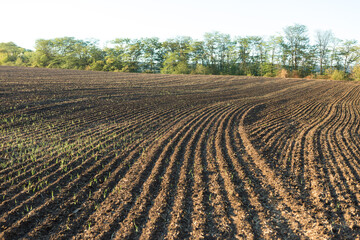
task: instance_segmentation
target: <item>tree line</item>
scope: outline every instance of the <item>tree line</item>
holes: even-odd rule
[[[311,45],[307,26],[296,24],[285,28],[282,34],[265,38],[260,36],[232,37],[230,35],[217,32],[205,33],[203,40],[195,40],[189,37],[182,36],[162,41],[155,37],[138,39],[120,38],[111,41],[108,47],[99,48],[97,40],[82,40],[69,37],[50,39],[38,39],[35,44],[35,51],[24,49],[11,42],[5,43],[0,43],[0,65],[9,65],[90,70],[148,73],[181,74],[247,75],[273,77],[301,77],[343,79],[355,79],[360,80],[360,47],[356,40],[341,40],[335,37],[331,31],[317,31],[313,43]]]

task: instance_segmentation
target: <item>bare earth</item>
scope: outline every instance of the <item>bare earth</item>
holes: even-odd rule
[[[0,67],[0,239],[264,239],[360,239],[360,85],[356,83],[319,80],[258,78],[231,76],[202,76],[113,73],[67,70]]]

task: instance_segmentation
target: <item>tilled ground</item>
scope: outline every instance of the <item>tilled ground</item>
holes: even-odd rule
[[[0,239],[7,239],[207,239],[355,239],[360,237],[360,84],[321,80],[281,79],[221,76],[159,75],[93,72],[69,70],[0,67]]]

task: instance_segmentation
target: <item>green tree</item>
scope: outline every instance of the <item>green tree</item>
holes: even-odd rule
[[[320,75],[323,75],[324,71],[324,65],[327,63],[329,54],[330,52],[329,45],[333,37],[333,36],[332,32],[328,30],[329,31],[317,31],[316,34],[316,51],[319,63],[320,71]]]
[[[349,72],[350,66],[353,63],[360,59],[360,47],[356,45],[358,41],[354,40],[346,40],[342,45],[340,48],[340,55],[342,56],[343,60],[343,68],[345,73]]]
[[[285,36],[285,40],[284,44],[286,45],[286,51],[287,49],[289,55],[290,69],[293,70],[298,70],[299,66],[299,63],[306,53],[306,51],[309,45],[309,38],[307,34],[307,27],[303,25],[296,24],[293,26],[289,26],[284,29]]]
[[[359,81],[360,81],[360,65],[356,65],[353,69],[352,72],[352,76],[354,80]]]
[[[9,65],[23,65],[27,63],[30,50],[27,50],[16,45],[16,44],[12,42],[9,42],[5,43],[0,43],[0,65],[6,64]]]
[[[165,58],[162,69],[161,68],[161,73],[168,74],[186,74],[190,73],[190,69],[186,59],[182,56],[175,52],[168,52]]]
[[[53,47],[53,43],[49,40],[42,39],[38,39],[35,43],[35,53],[32,58],[31,61],[31,65],[35,67],[48,67],[50,64],[50,62],[54,61],[55,57],[55,52]]]
[[[155,38],[145,38],[141,39],[142,48],[143,54],[142,52],[143,67],[144,71],[152,73],[158,72],[160,69],[162,60],[162,56],[161,47],[162,45],[158,38],[154,37]]]
[[[269,40],[266,42],[265,46],[267,49],[266,54],[267,52],[267,56],[266,61],[262,66],[262,74],[271,77],[277,76],[277,70],[278,72],[281,68],[281,54],[282,46],[281,46],[283,42],[284,41],[282,36],[270,36]]]
[[[229,72],[229,65],[230,67],[234,56],[233,53],[235,48],[233,40],[231,41],[230,35],[217,32],[211,33],[205,33],[204,38],[204,45],[206,64],[211,70],[213,74],[223,74]]]

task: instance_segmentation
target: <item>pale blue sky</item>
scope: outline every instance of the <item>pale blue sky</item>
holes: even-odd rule
[[[244,0],[183,0],[179,1],[163,0],[97,0],[64,0],[60,1],[44,0],[0,0],[0,19],[1,23],[0,42],[12,41],[22,47],[32,49],[36,39],[42,38],[47,39],[58,37],[70,36],[81,39],[94,38],[104,43],[108,40],[124,37],[134,38],[149,37],[158,37],[162,40],[179,36],[189,36],[195,39],[202,39],[205,32],[217,31],[235,36],[247,36],[251,35],[268,36],[283,32],[284,27],[299,23],[307,26],[309,30],[309,36],[313,38],[316,30],[332,30],[336,37],[343,39],[355,39],[360,41],[360,0]]]

